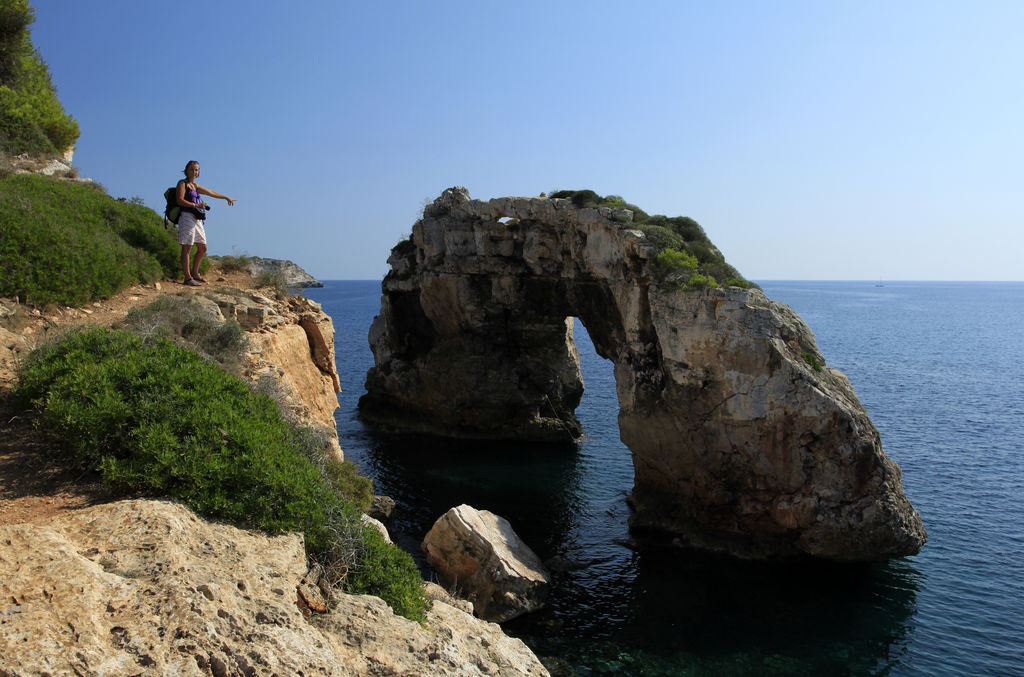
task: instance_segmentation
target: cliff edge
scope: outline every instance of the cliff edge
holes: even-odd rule
[[[506,636],[499,626],[473,617],[436,585],[424,584],[431,606],[422,625],[398,616],[378,597],[343,594],[327,586],[307,560],[302,533],[274,537],[204,520],[181,505],[163,500],[114,500],[99,484],[60,465],[61,455],[20,418],[1,417],[0,424],[0,597],[0,674],[293,675],[459,674],[546,675],[547,671],[522,641]],[[16,365],[30,349],[72,325],[118,326],[132,310],[157,305],[188,306],[189,317],[238,322],[246,332],[248,347],[238,364],[241,375],[258,387],[274,389],[277,402],[302,423],[325,429],[340,459],[333,417],[338,392],[331,318],[312,300],[253,288],[249,274],[213,270],[210,285],[197,289],[166,283],[133,286],[108,299],[79,307],[30,308],[5,299],[0,305],[0,396],[14,383]]]

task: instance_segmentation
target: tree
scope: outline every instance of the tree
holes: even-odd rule
[[[31,43],[29,26],[35,20],[34,13],[27,0],[0,0],[0,151],[10,154],[27,153],[37,155],[63,152],[72,146],[80,134],[77,122],[67,114],[59,101],[46,64],[38,50]]]

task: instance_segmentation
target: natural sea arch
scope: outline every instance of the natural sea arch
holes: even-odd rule
[[[809,329],[791,309],[768,299],[759,290],[738,288],[687,290],[656,284],[650,272],[651,244],[629,224],[628,210],[577,209],[568,199],[501,198],[483,202],[470,199],[464,189],[449,189],[424,211],[410,238],[393,248],[379,312],[369,332],[376,365],[369,371],[360,409],[365,417],[392,427],[458,437],[531,440],[575,439],[582,432],[574,413],[584,391],[570,317],[579,317],[599,355],[613,362],[621,438],[633,455],[632,527],[670,533],[697,547],[748,557],[812,556],[843,561],[876,560],[918,552],[926,537],[921,520],[903,493],[899,467],[884,455],[878,435],[845,376],[826,366]]]

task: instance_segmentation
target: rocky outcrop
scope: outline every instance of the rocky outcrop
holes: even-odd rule
[[[285,287],[290,289],[303,288],[324,287],[323,283],[310,276],[306,271],[290,260],[280,260],[251,256],[246,258],[248,262],[247,271],[255,278],[265,273],[269,273],[281,276]]]
[[[442,601],[434,601],[423,625],[394,615],[384,602],[375,597],[339,595],[319,614],[303,601],[310,592],[303,538],[298,534],[270,537],[204,521],[174,502],[133,500],[84,509],[47,522],[0,526],[0,673],[14,675],[330,675],[418,674],[423,675],[547,675],[546,671],[522,641],[504,636],[499,626],[478,619]]]
[[[315,301],[294,295],[281,298],[268,296],[257,290],[246,291],[228,287],[194,289],[188,296],[195,302],[205,298],[216,321],[236,320],[248,333],[248,349],[243,357],[242,370],[247,378],[274,392],[275,398],[294,418],[308,425],[328,431],[327,438],[336,457],[340,460],[344,457],[338,441],[334,412],[339,407],[337,395],[341,390],[335,362],[333,321]]]
[[[518,537],[507,520],[486,510],[478,510],[468,505],[461,505],[451,509],[437,520],[422,542],[422,548],[429,562],[438,572],[441,582],[472,603],[477,615],[487,620],[502,622],[541,608],[548,593],[550,577],[537,555]]]
[[[842,561],[877,560],[916,553],[927,539],[921,521],[902,490],[899,467],[883,454],[879,436],[844,375],[826,365],[811,332],[792,309],[768,299],[760,290],[731,287],[689,290],[654,282],[649,261],[655,249],[630,223],[633,213],[624,209],[578,209],[566,199],[510,198],[476,201],[462,188],[454,188],[427,207],[409,239],[392,250],[380,311],[369,332],[375,360],[360,407],[365,417],[390,426],[442,434],[486,438],[575,439],[580,431],[573,413],[583,389],[569,318],[579,317],[600,355],[614,362],[621,437],[634,454],[633,527],[664,531],[691,545],[747,557],[811,556]]]
[[[9,172],[16,174],[36,174],[61,178],[74,176],[76,172],[72,167],[73,149],[70,149],[61,155],[53,155],[37,157],[25,153],[3,159]]]

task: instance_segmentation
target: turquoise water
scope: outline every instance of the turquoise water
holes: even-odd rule
[[[586,675],[1024,675],[1024,283],[763,282],[766,294],[792,306],[810,325],[829,364],[847,373],[881,434],[886,453],[902,466],[905,491],[923,516],[930,540],[919,555],[876,565],[786,565],[743,562],[633,543],[626,527],[632,472],[629,453],[618,439],[612,365],[595,354],[584,329],[576,328],[587,391],[577,413],[586,431],[579,445],[533,447],[438,440],[382,434],[359,421],[356,405],[371,358],[366,335],[380,302],[380,282],[328,281],[323,289],[306,290],[334,318],[338,367],[343,389],[337,416],[342,447],[376,483],[377,491],[397,499],[395,536],[423,564],[418,544],[435,519],[460,502],[502,514],[541,557],[560,561],[547,609],[504,625],[507,631],[524,639],[556,673]]]

